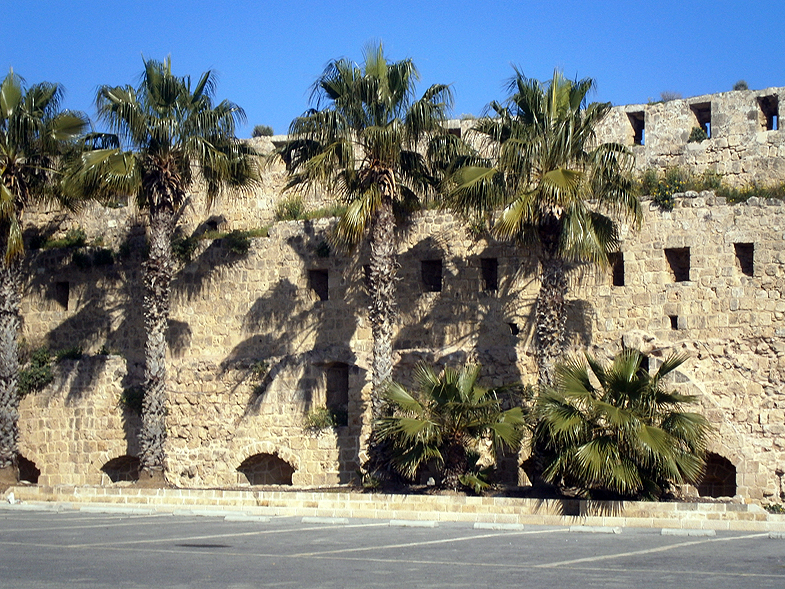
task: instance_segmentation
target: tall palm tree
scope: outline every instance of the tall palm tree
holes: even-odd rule
[[[466,365],[460,371],[447,367],[439,375],[428,365],[419,365],[413,373],[418,389],[412,394],[396,382],[389,387],[387,396],[395,410],[394,414],[379,420],[378,429],[381,438],[390,442],[392,446],[390,461],[395,470],[408,479],[413,479],[427,462],[434,461],[442,475],[440,486],[456,490],[460,483],[476,488],[488,485],[473,467],[471,455],[481,440],[491,440],[494,454],[503,447],[518,451],[522,437],[524,421],[521,406],[504,411],[496,392],[479,386],[477,382],[480,371],[479,365]]]
[[[205,190],[208,206],[225,191],[245,190],[254,186],[258,179],[257,161],[253,150],[235,137],[235,125],[244,120],[244,111],[232,102],[213,103],[216,79],[214,72],[206,71],[192,88],[191,78],[172,75],[171,62],[168,57],[164,62],[147,60],[138,86],[99,87],[96,100],[98,115],[114,134],[114,139],[103,136],[104,143],[114,144],[86,152],[76,175],[85,191],[110,194],[116,192],[134,195],[139,208],[149,215],[149,255],[143,265],[145,341],[145,368],[144,397],[140,438],[140,479],[143,483],[160,484],[164,482],[166,391],[167,380],[166,359],[171,280],[176,266],[172,253],[171,240],[175,230],[175,219],[196,183]]]
[[[369,294],[371,299],[369,316],[373,340],[371,409],[373,421],[384,414],[384,393],[392,378],[392,339],[398,240],[396,234],[397,220],[416,210],[437,184],[436,169],[432,164],[435,155],[457,148],[452,136],[442,126],[453,100],[450,88],[445,85],[431,85],[419,99],[415,99],[415,84],[419,76],[412,59],[393,62],[387,60],[380,44],[366,48],[362,66],[345,59],[333,60],[314,84],[312,94],[315,107],[293,121],[290,127],[290,140],[279,152],[291,175],[286,189],[324,187],[349,205],[334,230],[334,238],[339,243],[352,246],[367,236],[370,246]],[[374,448],[373,435],[369,447]]]
[[[0,251],[2,255],[0,262],[0,482],[11,482],[17,479],[19,386],[18,337],[20,326],[21,264],[24,254],[21,224],[22,216],[26,207],[36,202],[54,202],[63,200],[64,195],[59,189],[62,177],[61,170],[65,154],[74,146],[74,141],[85,129],[87,121],[83,114],[60,110],[64,90],[60,85],[46,82],[27,87],[22,79],[11,70],[0,85]]]
[[[612,143],[597,144],[594,130],[610,109],[609,103],[587,103],[587,94],[595,85],[592,79],[569,81],[557,70],[550,81],[543,83],[526,77],[517,71],[510,84],[511,95],[505,104],[491,102],[492,115],[479,120],[474,128],[482,140],[482,156],[466,160],[454,175],[450,197],[453,207],[460,212],[489,214],[501,207],[493,229],[498,238],[515,240],[535,252],[539,262],[540,289],[536,300],[534,344],[540,385],[553,385],[553,363],[563,354],[565,346],[565,301],[568,289],[567,271],[580,264],[608,265],[608,254],[618,246],[617,220],[624,217],[639,224],[642,212],[631,181],[633,156],[624,146]]]
[[[661,497],[673,484],[696,483],[702,474],[707,441],[712,429],[704,416],[683,410],[683,406],[695,402],[695,397],[666,391],[664,378],[686,361],[686,356],[672,356],[664,361],[653,376],[641,366],[644,356],[638,350],[624,349],[607,368],[587,354],[586,361],[572,359],[556,366],[556,388],[541,393],[534,408],[538,421],[533,440],[544,452],[546,465],[544,479],[568,487],[578,487],[589,493],[608,492],[625,497]]]

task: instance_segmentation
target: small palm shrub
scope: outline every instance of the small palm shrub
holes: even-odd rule
[[[393,469],[409,481],[415,479],[424,465],[432,462],[441,476],[441,488],[457,489],[462,484],[477,492],[488,486],[489,471],[478,464],[478,445],[481,440],[490,440],[493,454],[504,446],[516,452],[521,444],[524,419],[521,407],[504,410],[496,391],[482,388],[477,383],[481,368],[477,365],[467,365],[459,370],[447,367],[439,375],[430,366],[420,365],[413,371],[418,390],[410,393],[399,384],[393,383],[388,390],[386,398],[393,411],[392,415],[379,419],[376,424],[379,438],[390,446],[389,461]]]
[[[644,356],[639,350],[625,349],[615,357],[610,367],[603,366],[588,354],[585,360],[575,358],[558,365],[555,388],[541,393],[535,405],[535,414],[538,419],[532,442],[545,456],[544,480],[565,488],[579,488],[584,496],[657,499],[668,493],[675,484],[696,483],[703,474],[706,445],[712,429],[704,416],[683,410],[684,406],[695,402],[696,398],[666,391],[663,379],[686,360],[686,356],[673,356],[665,360],[653,376],[641,367]]]

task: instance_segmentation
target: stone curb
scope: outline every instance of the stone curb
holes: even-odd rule
[[[349,523],[349,518],[319,517],[306,517],[301,518],[301,523],[308,524],[320,524],[345,525]]]
[[[438,521],[418,520],[390,520],[389,525],[392,527],[411,527],[430,528],[434,528],[438,527]]]
[[[702,537],[711,537],[716,536],[716,531],[713,529],[696,529],[674,528],[663,528],[661,531],[661,535],[670,536],[679,536]]]
[[[593,533],[616,534],[622,534],[622,528],[618,526],[611,527],[605,526],[592,526],[574,525],[569,527],[569,532],[586,533]]]

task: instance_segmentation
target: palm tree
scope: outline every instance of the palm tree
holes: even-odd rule
[[[683,406],[695,402],[695,397],[666,391],[663,379],[682,364],[688,357],[675,355],[665,360],[653,376],[641,366],[644,356],[639,350],[624,349],[607,368],[588,355],[585,362],[575,358],[556,366],[556,388],[541,393],[534,409],[538,420],[533,439],[544,452],[546,465],[544,478],[561,486],[578,487],[589,493],[607,492],[624,497],[658,498],[668,491],[672,485],[698,481],[702,474],[707,441],[712,428],[703,416],[683,410]]]
[[[540,385],[552,386],[554,362],[563,354],[565,345],[565,302],[568,289],[567,271],[581,264],[608,265],[608,254],[618,246],[617,219],[624,218],[640,223],[641,216],[640,204],[634,193],[631,175],[633,156],[623,145],[610,143],[596,144],[595,129],[611,108],[609,103],[587,103],[586,96],[595,84],[590,78],[570,82],[558,70],[547,84],[528,78],[517,71],[510,84],[511,95],[506,104],[490,103],[493,115],[479,120],[474,129],[481,139],[484,157],[469,159],[454,173],[450,201],[458,212],[488,214],[502,206],[493,229],[498,238],[513,239],[533,250],[539,262],[540,287],[535,306],[534,345]]]
[[[35,202],[61,202],[65,196],[58,189],[62,178],[61,169],[65,154],[73,147],[75,138],[81,134],[88,123],[82,114],[60,110],[64,90],[60,85],[46,82],[26,87],[23,79],[11,70],[0,85],[0,250],[3,254],[0,264],[0,481],[9,483],[17,480],[19,386],[18,337],[20,327],[21,263],[24,256],[21,222],[24,209]]]
[[[442,475],[441,484],[443,488],[456,489],[462,484],[478,489],[488,485],[471,456],[477,453],[480,440],[491,440],[494,455],[503,446],[517,452],[521,442],[524,420],[522,409],[518,407],[503,411],[501,401],[494,390],[485,389],[477,384],[480,371],[479,365],[466,365],[460,371],[447,367],[438,376],[430,366],[418,365],[413,374],[419,390],[411,394],[397,382],[388,388],[387,398],[395,409],[394,414],[380,419],[378,423],[379,437],[391,444],[390,462],[394,469],[407,479],[415,478],[422,466],[431,461],[435,462]]]
[[[348,207],[335,226],[334,238],[337,243],[350,246],[367,237],[370,244],[369,294],[371,299],[369,316],[373,340],[371,411],[374,421],[384,414],[384,393],[392,378],[392,343],[397,246],[396,228],[399,219],[416,210],[437,184],[436,169],[432,164],[435,156],[456,148],[456,143],[442,126],[452,102],[452,93],[448,86],[436,84],[428,88],[421,98],[415,100],[415,83],[419,76],[411,59],[394,62],[387,61],[381,45],[366,48],[362,67],[346,59],[333,60],[314,84],[312,94],[315,107],[293,121],[290,127],[290,141],[278,151],[291,175],[286,189],[322,187],[346,202]],[[372,454],[375,447],[372,434],[369,446]]]
[[[206,194],[208,206],[225,191],[245,190],[254,186],[259,176],[254,151],[235,137],[235,125],[244,120],[244,112],[235,104],[225,100],[216,105],[213,101],[216,80],[214,72],[206,71],[192,88],[190,77],[178,77],[172,74],[171,62],[168,57],[164,62],[147,60],[138,86],[99,87],[96,100],[98,115],[114,134],[114,138],[101,137],[112,146],[86,152],[76,175],[86,191],[94,193],[122,193],[134,195],[139,208],[149,215],[149,255],[143,266],[145,328],[146,332],[144,397],[140,438],[140,482],[158,485],[163,483],[166,430],[166,353],[171,281],[176,265],[172,255],[171,240],[175,230],[175,220],[193,186],[199,181]]]

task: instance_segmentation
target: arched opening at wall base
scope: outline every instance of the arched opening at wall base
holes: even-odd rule
[[[38,483],[41,472],[40,470],[34,462],[19,454],[18,458],[19,480],[34,484]]]
[[[139,473],[140,463],[139,458],[134,456],[124,455],[113,459],[109,461],[102,466],[101,471],[106,474],[113,483],[122,482],[133,482],[139,480]]]
[[[735,496],[737,491],[736,482],[736,467],[727,459],[717,454],[709,453],[706,459],[706,467],[704,475],[697,486],[698,490],[700,496],[709,497],[731,497]]]
[[[292,477],[296,469],[287,462],[275,455],[267,453],[259,453],[251,456],[244,460],[237,469],[239,476],[239,482],[242,484],[246,483],[252,485],[292,485]]]

